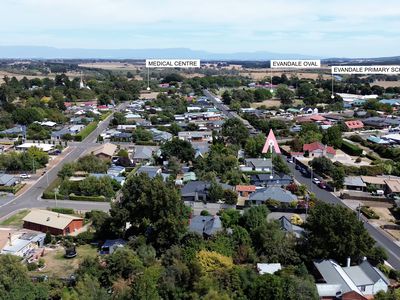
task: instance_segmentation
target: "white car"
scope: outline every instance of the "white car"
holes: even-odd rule
[[[321,181],[317,178],[313,178],[312,182],[315,184],[319,184],[320,182]]]
[[[31,177],[31,175],[27,174],[21,174],[20,177],[22,179],[27,179]]]

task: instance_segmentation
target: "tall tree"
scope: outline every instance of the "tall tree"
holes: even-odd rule
[[[244,124],[243,125],[242,121],[236,118],[231,118],[233,119],[229,119],[223,124],[222,131],[222,135],[227,138],[227,141],[233,144],[240,145],[244,145],[248,136],[248,130]]]
[[[117,224],[124,228],[128,221],[131,225],[126,234],[128,236],[138,234],[145,235],[149,241],[159,250],[166,248],[177,242],[185,232],[188,221],[188,209],[183,203],[175,187],[166,183],[158,175],[156,178],[150,179],[146,174],[141,174],[137,176],[130,176],[126,182],[122,190],[122,197],[120,203],[116,204],[111,210],[111,214]]]
[[[319,202],[311,211],[304,226],[306,230],[305,252],[309,259],[334,259],[340,263],[344,263],[349,256],[354,262],[369,254],[374,245],[374,241],[365,229],[362,222],[358,220],[356,214],[347,208],[337,205],[332,205]]]

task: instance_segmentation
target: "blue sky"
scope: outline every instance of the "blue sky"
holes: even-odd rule
[[[182,47],[220,53],[264,51],[340,57],[364,57],[400,55],[400,1],[396,0],[373,1],[369,0],[237,0],[150,0],[144,1],[130,0],[2,0],[1,4],[2,16],[0,20],[0,45],[26,45],[49,46],[64,48],[100,48],[105,49],[136,48],[167,48]]]

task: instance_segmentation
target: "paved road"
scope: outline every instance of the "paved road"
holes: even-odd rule
[[[393,240],[386,236],[386,235],[382,230],[371,225],[365,217],[361,215],[361,218],[364,222],[364,226],[369,233],[375,240],[377,244],[382,247],[387,251],[388,255],[388,261],[395,269],[400,270],[400,247],[393,242]],[[294,164],[288,164],[295,178],[298,182],[307,186],[309,190],[315,193],[316,197],[321,200],[328,203],[341,205],[345,206],[341,200],[331,193],[325,190],[321,189],[316,185],[312,183],[310,178],[305,177],[297,170],[295,168]]]
[[[19,210],[27,208],[35,208],[54,207],[56,206],[56,202],[52,200],[42,200],[41,196],[43,192],[52,181],[55,180],[59,171],[65,163],[76,161],[80,156],[84,155],[87,150],[94,145],[99,134],[100,134],[107,128],[112,117],[112,114],[109,117],[99,123],[97,129],[92,132],[85,140],[78,144],[74,143],[71,147],[71,151],[57,164],[52,168],[43,176],[42,176],[26,191],[22,194],[6,202],[0,202],[0,220]],[[58,206],[61,207],[73,208],[77,210],[85,210],[96,209],[109,211],[109,203],[70,201],[63,200],[58,202]],[[129,103],[123,103],[116,108],[117,111],[124,110]]]
[[[204,95],[213,103],[215,107],[223,113],[226,117],[230,119],[233,118],[237,118],[241,120],[249,130],[250,133],[255,135],[259,133],[260,133],[260,131],[256,129],[246,120],[240,117],[237,113],[232,111],[216,97],[217,96],[211,93],[211,92],[207,90],[203,90]]]

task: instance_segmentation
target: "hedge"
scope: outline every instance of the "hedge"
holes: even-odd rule
[[[96,121],[94,121],[90,123],[85,127],[77,134],[74,136],[74,140],[77,141],[82,141],[91,133],[97,128],[98,124],[98,122]]]
[[[379,216],[372,210],[367,206],[362,206],[361,208],[361,212],[369,219],[379,219]]]
[[[20,183],[22,184],[18,184],[13,186],[0,186],[0,192],[6,192],[15,194],[21,189],[25,186],[25,183]]]
[[[363,150],[357,146],[347,141],[344,140],[342,141],[341,150],[350,155],[355,156],[359,156],[362,154]]]
[[[80,201],[85,201],[100,202],[104,202],[106,201],[106,197],[102,196],[84,196],[80,195],[70,194],[68,198],[69,200]]]
[[[54,212],[60,213],[63,214],[73,214],[75,213],[74,209],[70,208],[50,208],[52,209],[48,209]]]

